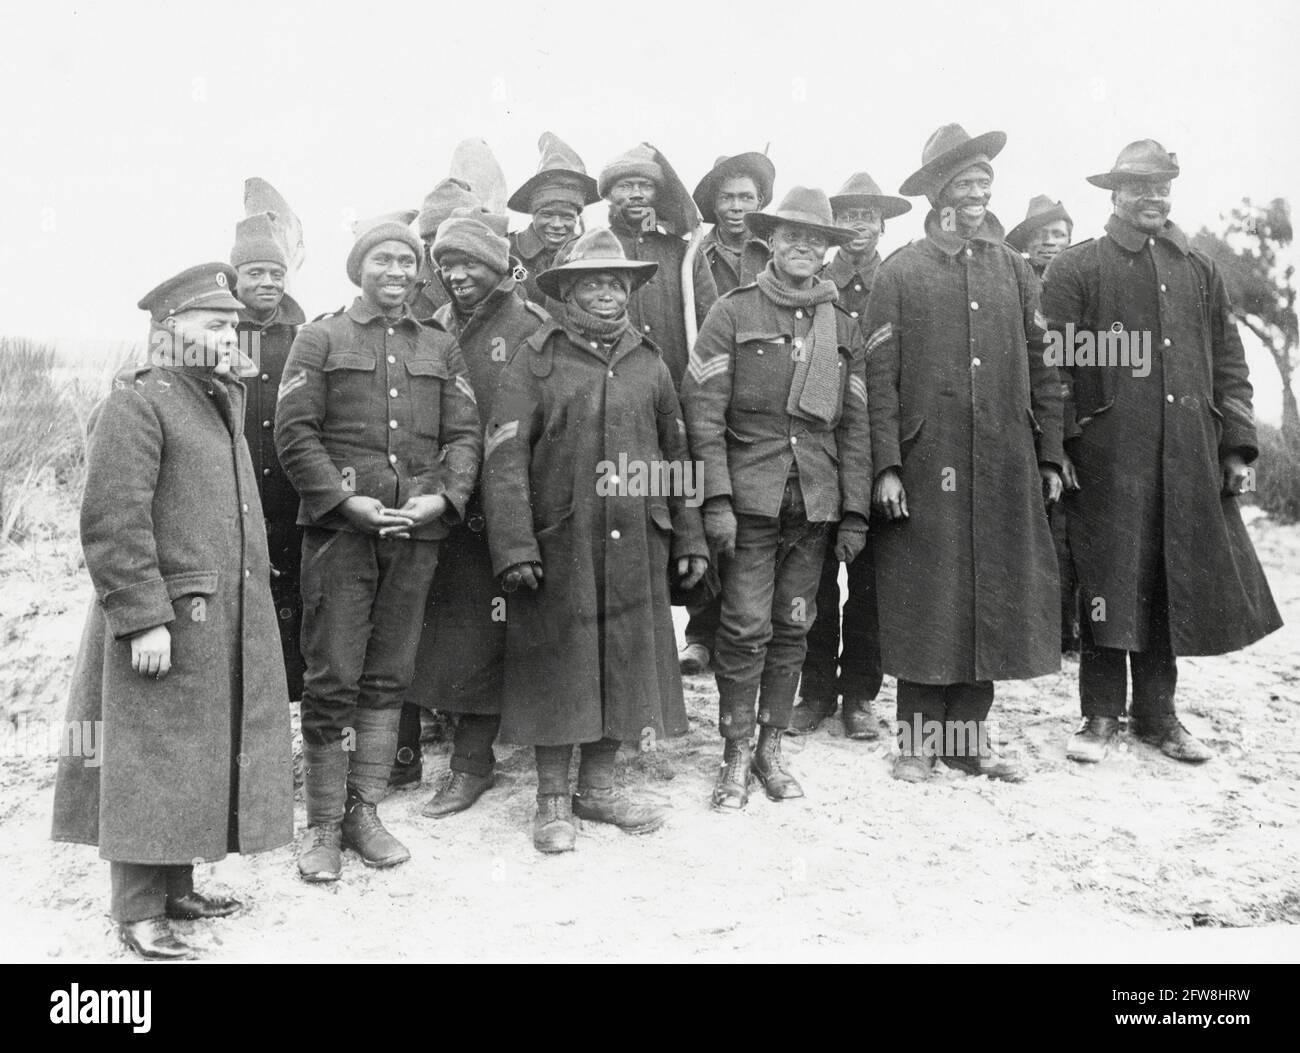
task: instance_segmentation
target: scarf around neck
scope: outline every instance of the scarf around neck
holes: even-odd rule
[[[615,319],[603,319],[584,310],[571,300],[565,300],[564,305],[564,322],[588,339],[610,344],[615,342],[631,327],[626,311]]]
[[[813,324],[801,353],[796,354],[795,371],[787,401],[786,412],[829,424],[840,408],[842,383],[834,305],[839,296],[834,282],[821,278],[808,289],[795,289],[776,277],[773,263],[769,262],[756,278],[760,291],[780,307],[812,309]]]

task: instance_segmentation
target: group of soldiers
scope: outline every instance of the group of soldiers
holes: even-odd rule
[[[1025,766],[985,734],[996,681],[1052,674],[1078,634],[1082,723],[1066,746],[1072,760],[1098,763],[1121,731],[1132,665],[1131,735],[1184,762],[1212,756],[1177,720],[1175,657],[1237,650],[1281,624],[1237,507],[1257,451],[1247,370],[1221,276],[1167,217],[1178,160],[1152,139],[1131,143],[1091,184],[1110,192],[1114,211],[1101,237],[1071,246],[1072,221],[1061,203],[1039,196],[1009,235],[988,208],[1004,134],[941,127],[895,196],[858,171],[836,193],[796,186],[774,205],[775,168],[763,152],[721,157],[690,194],[660,150],[642,142],[591,176],[570,146],[547,132],[538,169],[507,201],[532,222],[514,233],[469,180],[449,176],[413,211],[360,222],[345,271],[361,292],[349,307],[308,322],[285,288],[297,250],[284,215],[258,210],[239,222],[231,261],[189,268],[140,300],[151,319],[149,362],[123,372],[92,419],[81,534],[95,593],[73,682],[68,720],[104,720],[106,749],[97,765],[60,757],[54,837],[97,845],[111,865],[112,915],[126,944],[148,958],[194,954],[167,919],[223,917],[239,904],[193,890],[192,862],[276,847],[293,839],[289,699],[300,699],[307,817],[296,866],[307,883],[339,880],[345,847],[376,868],[410,859],[376,809],[392,788],[421,782],[421,736],[431,710],[455,716],[450,772],[422,810],[435,820],[466,811],[492,786],[497,740],[534,747],[538,776],[533,843],[544,853],[574,849],[579,818],[645,834],[664,824],[664,804],[617,783],[616,750],[685,731],[682,673],[714,672],[723,751],[710,802],[719,812],[744,809],[754,783],[774,802],[804,796],[781,751],[784,733],[812,734],[838,707],[849,739],[878,739],[882,726],[872,706],[885,672],[898,678],[894,778],[923,783],[937,761],[970,775],[1020,782]],[[1154,359],[1144,372],[1101,356],[1050,353],[1075,334],[1150,339]],[[920,236],[882,262],[876,246],[888,222],[910,212],[909,196],[929,202]],[[583,230],[583,209],[604,199],[610,226]],[[671,604],[689,610],[684,644],[675,640]]]

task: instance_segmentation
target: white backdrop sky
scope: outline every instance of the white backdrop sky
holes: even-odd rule
[[[1108,169],[1122,144],[1151,136],[1180,155],[1172,218],[1191,232],[1246,197],[1297,199],[1300,174],[1300,79],[1293,49],[1300,36],[1300,7],[1291,0],[1240,0],[1232,4],[1103,0],[1077,5],[990,0],[984,3],[774,4],[503,2],[468,4],[145,3],[18,5],[6,0],[0,18],[0,132],[4,198],[0,214],[0,332],[50,339],[76,349],[144,339],[145,318],[134,304],[154,284],[188,264],[228,257],[246,176],[262,175],[281,191],[304,222],[307,257],[292,289],[310,316],[348,302],[355,293],[344,273],[349,217],[415,206],[446,172],[453,145],[471,135],[488,140],[513,188],[535,169],[537,135],[549,128],[574,145],[594,174],[609,158],[645,138],[661,148],[691,187],[718,155],[769,146],[777,171],[777,196],[797,182],[833,191],[854,170],[867,169],[890,192],[918,165],[923,142],[939,124],[958,121],[972,134],[1004,129],[1009,143],[997,160],[992,208],[1010,229],[1036,192],[1065,200],[1080,239],[1098,233],[1109,211],[1108,194],[1084,183],[1084,175]],[[1261,417],[1275,418],[1276,384],[1269,362],[1252,354]],[[891,225],[882,243],[886,252],[919,234],[924,201]]]

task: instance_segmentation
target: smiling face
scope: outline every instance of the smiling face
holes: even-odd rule
[[[449,289],[459,307],[468,310],[480,304],[501,281],[504,275],[494,270],[482,261],[463,252],[454,250],[441,253],[438,264],[442,280]]]
[[[987,169],[979,165],[973,165],[956,174],[940,192],[938,204],[940,208],[953,208],[958,229],[966,233],[972,233],[982,224],[987,213],[987,206],[990,199],[993,177]]]
[[[1048,264],[1070,243],[1071,231],[1069,224],[1064,220],[1058,220],[1038,228],[1027,239],[1027,255],[1033,260],[1044,265]]]
[[[880,209],[876,208],[847,207],[835,210],[834,219],[836,227],[854,230],[858,236],[843,249],[856,258],[873,252],[884,229],[884,220]]]
[[[285,293],[286,271],[284,267],[272,261],[242,263],[237,269],[235,295],[248,310],[258,317],[269,317],[279,305]]]
[[[810,227],[796,224],[779,223],[768,242],[773,254],[773,266],[779,278],[789,284],[800,286],[805,285],[814,277],[821,266],[829,245],[829,240],[826,235]]]
[[[546,202],[533,215],[531,224],[534,231],[543,243],[552,250],[557,249],[573,237],[579,221],[579,211],[571,205],[561,202]]]
[[[611,271],[599,271],[580,275],[571,286],[567,296],[583,311],[606,320],[615,320],[625,312],[629,294],[626,276],[620,273]]]
[[[627,226],[634,229],[638,227],[654,205],[657,194],[657,187],[653,180],[641,177],[630,177],[619,181],[609,188],[608,198],[612,217],[616,216]]]
[[[719,226],[725,233],[736,238],[744,236],[746,232],[744,221],[745,215],[758,209],[761,203],[757,186],[753,178],[745,175],[726,179],[720,185],[714,199],[714,204]]]
[[[400,306],[407,296],[416,277],[418,262],[415,252],[404,241],[390,240],[377,244],[366,253],[361,265],[361,290],[363,299],[373,308],[380,311],[390,311]]]
[[[1119,184],[1112,194],[1115,213],[1144,233],[1155,234],[1163,228],[1171,208],[1171,181],[1128,180]]]

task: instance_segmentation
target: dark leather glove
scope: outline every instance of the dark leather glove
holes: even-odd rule
[[[867,520],[857,513],[847,513],[838,526],[834,550],[836,559],[844,563],[851,563],[861,552],[866,544],[868,529]]]
[[[538,588],[543,578],[542,564],[534,562],[526,562],[517,564],[507,569],[502,576],[502,588],[504,592],[509,593],[517,590],[521,584],[534,591]]]
[[[737,522],[728,497],[714,497],[705,502],[703,510],[703,522],[706,538],[713,550],[720,555],[729,557],[734,556],[737,528]]]

